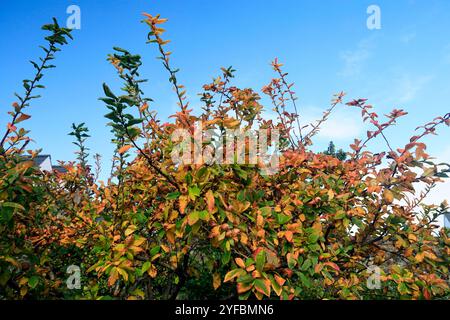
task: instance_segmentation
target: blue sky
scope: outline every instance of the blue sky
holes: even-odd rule
[[[21,89],[21,80],[32,75],[33,67],[26,61],[37,58],[44,33],[39,27],[55,16],[63,25],[67,18],[66,8],[73,3],[81,8],[81,30],[74,30],[75,40],[56,57],[57,68],[49,71],[42,82],[48,87],[27,111],[33,117],[26,123],[35,142],[34,147],[52,155],[53,159],[69,160],[74,158],[71,137],[67,135],[72,122],[87,122],[92,136],[88,143],[89,147],[104,156],[104,172],[108,171],[112,150],[109,130],[106,126],[105,107],[97,98],[102,96],[101,83],[106,82],[114,88],[119,88],[120,82],[105,58],[113,46],[120,46],[143,56],[142,75],[150,80],[145,87],[147,95],[155,100],[152,106],[164,120],[176,110],[176,99],[167,80],[167,76],[156,57],[155,48],[145,44],[147,27],[140,23],[142,11],[168,18],[166,37],[172,40],[170,44],[173,65],[180,68],[179,81],[186,85],[192,106],[197,109],[200,105],[197,93],[201,92],[201,86],[219,73],[219,67],[232,65],[237,70],[235,85],[259,89],[268,82],[273,75],[269,62],[276,56],[284,63],[290,81],[294,82],[304,123],[319,117],[330,101],[332,94],[342,90],[348,92],[348,98],[368,98],[381,115],[395,108],[405,108],[410,114],[401,120],[396,128],[388,130],[387,135],[394,146],[402,147],[417,125],[450,111],[450,2],[446,0],[407,0],[385,1],[376,0],[270,1],[207,1],[131,0],[67,1],[63,0],[29,1],[0,1],[0,30],[2,41],[0,60],[3,64],[0,76],[0,124],[3,128],[7,120],[6,113],[14,99],[13,93]],[[317,149],[323,149],[331,138],[340,147],[346,148],[353,138],[364,136],[366,127],[362,124],[357,110],[342,106],[333,114],[317,139]],[[439,136],[426,140],[431,154],[450,163],[450,130],[442,127]],[[366,26],[367,6],[377,4],[381,10],[381,30],[369,30]],[[376,150],[382,146],[376,143],[371,146]]]

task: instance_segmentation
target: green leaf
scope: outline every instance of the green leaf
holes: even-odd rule
[[[223,265],[226,265],[231,259],[231,252],[229,251],[225,251],[221,258],[221,261]]]
[[[407,283],[401,282],[401,283],[397,285],[399,286],[397,288],[399,293],[402,295],[410,294],[411,293],[407,285],[405,284]]]
[[[199,219],[206,221],[210,220],[209,219],[209,215],[208,211],[204,210],[202,211],[200,211],[199,214]]]
[[[312,262],[311,259],[306,259],[303,264],[301,268],[302,271],[306,271],[307,270],[312,266]]]
[[[110,98],[117,99],[117,98],[106,84],[107,83],[103,83],[103,89],[106,96]]]
[[[169,200],[173,200],[177,199],[180,195],[180,192],[176,191],[176,192],[169,193],[166,198]]]
[[[199,219],[199,213],[198,211],[195,211],[191,212],[188,216],[188,224],[191,226],[195,224]]]
[[[156,255],[158,252],[159,254],[160,248],[160,246],[157,246],[153,247],[150,251],[150,256],[152,256],[152,257]]]
[[[291,218],[291,216],[286,215],[282,214],[278,214],[277,217],[277,222],[281,225],[287,223]]]
[[[265,252],[266,251],[262,250],[256,255],[256,269],[260,272],[262,272],[265,264]]]
[[[271,295],[270,294],[269,288],[266,284],[262,279],[256,279],[254,282],[254,287],[260,290],[257,290],[263,293],[267,296]]]
[[[234,167],[234,170],[238,177],[244,180],[247,180],[248,176],[247,172],[245,171],[239,167]]]
[[[297,262],[293,257],[290,257],[290,259],[288,259],[288,267],[291,269],[293,269],[295,266]]]
[[[17,203],[9,202],[5,202],[0,204],[2,205],[0,206],[13,208],[23,211],[26,209],[23,206]]]
[[[307,240],[309,244],[316,243],[318,241],[319,237],[319,235],[315,233],[313,233],[309,235]]]
[[[227,282],[237,277],[238,277],[242,276],[246,274],[246,271],[243,269],[237,268],[239,269],[234,269],[230,271],[225,275],[224,280],[223,282]]]
[[[343,210],[339,211],[335,214],[334,219],[337,220],[342,219],[346,217],[346,215],[345,211],[341,211]]]
[[[188,188],[189,196],[193,199],[194,199],[199,196],[200,196],[200,189],[195,185],[196,186],[191,186]]]
[[[141,271],[143,272],[141,273],[145,273],[151,266],[151,262],[150,261],[146,261],[142,266]]]
[[[298,273],[299,276],[301,281],[305,287],[310,288],[311,286],[311,282],[309,278],[307,277],[302,273]]]
[[[32,276],[28,281],[28,283],[29,287],[33,289],[38,285],[39,281],[39,277],[37,276]]]

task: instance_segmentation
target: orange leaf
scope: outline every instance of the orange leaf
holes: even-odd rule
[[[26,120],[30,118],[31,118],[31,116],[23,113],[21,113],[21,115],[17,118],[15,122],[16,124]]]
[[[140,111],[143,112],[148,109],[148,105],[149,104],[145,103],[140,107]]]
[[[292,242],[293,238],[293,234],[292,231],[286,231],[285,234],[285,238],[290,242]]]
[[[215,210],[215,202],[213,192],[210,190],[209,189],[205,196],[206,201],[209,213],[213,213]]]
[[[179,199],[179,205],[180,211],[183,215],[184,213],[188,203],[188,198],[185,196],[180,196]]]
[[[258,292],[267,296],[268,297],[270,297],[271,288],[271,284],[269,279],[256,279],[254,282],[254,287],[257,291]]]
[[[283,286],[283,284],[284,284],[286,280],[279,276],[275,274],[274,277],[277,283],[281,286]]]
[[[18,128],[10,123],[8,123],[7,126],[8,129],[12,131],[16,131],[17,129]]]
[[[386,202],[390,204],[391,203],[393,202],[394,198],[393,194],[390,190],[386,189],[383,193],[383,197]]]
[[[422,252],[418,253],[416,256],[415,254],[415,258],[416,262],[421,263],[424,259],[425,255],[424,252]]]
[[[112,268],[108,281],[108,285],[111,286],[113,286],[118,279],[119,275],[116,267],[115,267],[113,268]]]
[[[431,299],[431,295],[428,289],[426,288],[424,288],[423,291],[424,298],[427,300],[430,300]]]
[[[315,273],[319,273],[323,268],[323,264],[321,263],[319,263],[315,265],[314,271]]]
[[[245,264],[242,258],[236,258],[235,261],[238,266],[244,269],[246,268]]]
[[[339,266],[335,263],[331,262],[325,262],[324,265],[330,266],[332,268],[337,271],[341,271],[340,270]]]
[[[118,151],[119,154],[122,154],[128,151],[132,146],[130,145],[125,145],[121,147]]]
[[[246,284],[244,283],[238,283],[237,286],[237,291],[240,295],[241,294],[248,291],[249,290],[253,287],[253,284],[251,283]]]

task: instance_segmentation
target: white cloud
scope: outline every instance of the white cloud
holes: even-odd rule
[[[369,59],[371,55],[371,51],[373,47],[371,39],[362,39],[358,44],[356,50],[350,50],[344,51],[340,53],[340,57],[344,64],[343,69],[339,73],[339,75],[346,77],[354,76],[360,74],[365,62]]]
[[[356,138],[360,135],[362,127],[361,120],[359,119],[351,118],[340,115],[335,116],[334,118],[332,114],[329,119],[324,123],[318,135],[321,139],[322,138],[330,140],[340,140]]]
[[[349,110],[340,109],[338,105],[329,116],[327,120],[321,124],[320,129],[316,137],[320,139],[337,141],[356,138],[360,136],[363,128],[363,124],[357,113],[352,112]],[[309,124],[316,124],[323,116],[325,109],[321,109],[317,107],[303,107],[301,113],[300,122],[302,126],[309,125],[308,127],[303,130],[304,134],[309,132],[313,128]]]

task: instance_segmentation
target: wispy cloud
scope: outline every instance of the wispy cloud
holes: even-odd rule
[[[351,111],[352,110],[338,109],[338,108],[333,111],[325,122],[321,126],[316,138],[327,141],[341,141],[349,139],[358,138],[363,131],[364,125],[358,115],[359,114]],[[325,108],[321,108],[314,106],[302,106],[299,119],[302,127],[308,126],[302,130],[304,134],[308,133],[312,128],[311,124],[315,124],[322,118]],[[274,111],[266,110],[262,113],[265,119],[269,119],[276,123],[278,122],[277,115]]]
[[[412,33],[407,33],[403,35],[400,37],[400,41],[405,44],[409,44],[411,42],[416,38],[416,33],[414,32],[410,32]]]
[[[365,63],[371,56],[373,47],[372,38],[367,38],[369,39],[364,39],[359,42],[356,48],[357,49],[344,51],[340,53],[340,57],[344,64],[343,69],[337,74],[341,76],[348,77],[355,76],[361,73]]]
[[[320,126],[320,130],[317,136],[317,138],[329,141],[331,140],[335,141],[339,141],[356,138],[361,135],[363,128],[363,124],[357,113],[354,113],[348,110],[340,109],[335,109],[330,115],[328,119]],[[307,107],[303,108],[302,115],[300,119],[302,126],[307,125],[314,124],[322,117],[324,109],[322,109],[315,107]],[[311,126],[309,126],[303,130],[308,133],[311,129]]]
[[[328,139],[329,140],[342,140],[356,138],[361,134],[362,128],[361,122],[359,119],[337,116],[337,117],[329,119],[324,125],[319,133],[319,137]]]
[[[413,76],[405,74],[395,79],[393,87],[394,89],[392,93],[392,97],[394,97],[395,102],[401,104],[410,102],[416,98],[419,93],[434,77],[430,75]]]

